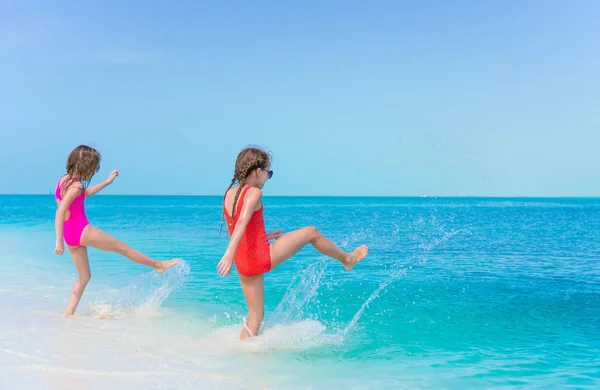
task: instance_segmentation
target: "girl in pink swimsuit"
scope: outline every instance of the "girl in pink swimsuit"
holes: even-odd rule
[[[123,243],[101,230],[89,224],[85,212],[84,203],[85,199],[95,194],[112,183],[118,175],[118,170],[112,171],[107,180],[89,188],[83,183],[88,183],[99,169],[101,156],[96,150],[88,146],[80,145],[73,150],[68,157],[66,169],[67,173],[60,179],[56,187],[55,196],[58,208],[55,219],[56,239],[55,254],[60,255],[64,254],[64,243],[65,241],[78,272],[78,279],[73,287],[66,311],[65,316],[73,315],[80,300],[84,290],[91,276],[87,251],[87,246],[91,246],[101,250],[119,253],[133,261],[154,268],[158,273],[162,273],[170,267],[176,264],[178,260],[162,261],[156,261]]]
[[[238,156],[235,166],[234,176],[223,200],[223,213],[227,222],[228,232],[231,237],[228,247],[217,267],[219,274],[223,276],[230,274],[234,261],[249,311],[248,319],[241,334],[241,339],[257,335],[264,315],[264,275],[294,255],[309,243],[322,253],[339,261],[349,271],[368,254],[368,248],[364,245],[360,246],[352,252],[344,252],[315,228],[311,226],[294,231],[282,236],[281,230],[266,234],[263,217],[262,188],[272,176],[270,155],[260,148],[245,148]],[[272,244],[269,240],[276,240]]]

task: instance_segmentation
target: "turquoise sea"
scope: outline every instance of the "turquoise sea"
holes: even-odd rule
[[[117,255],[90,249],[92,278],[74,319],[61,319],[76,273],[69,256],[54,256],[54,199],[51,195],[37,196],[0,196],[0,312],[0,388],[15,389],[197,389],[201,388],[298,389],[430,388],[437,389],[498,388],[600,388],[600,199],[383,198],[265,197],[266,229],[287,231],[313,224],[345,249],[366,243],[370,255],[350,273],[309,247],[266,276],[266,313],[263,334],[242,344],[238,341],[245,305],[235,272],[225,279],[218,276],[215,268],[227,244],[225,229],[219,239],[221,197],[96,196],[85,201],[89,221],[156,259],[181,258],[185,261],[161,277]]]

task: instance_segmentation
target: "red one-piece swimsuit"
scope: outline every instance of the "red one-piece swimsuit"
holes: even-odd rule
[[[269,272],[271,269],[270,244],[265,230],[263,212],[264,206],[258,210],[254,211],[234,254],[234,262],[238,273],[244,276],[249,277],[255,276]],[[223,202],[223,208],[228,228],[228,232],[231,237],[240,217],[246,195],[251,186],[245,186],[240,195],[236,209],[235,216],[231,224],[231,217],[225,208],[225,199]]]

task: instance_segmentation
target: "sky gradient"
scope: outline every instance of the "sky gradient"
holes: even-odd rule
[[[600,1],[384,1],[226,2],[40,1],[0,0],[0,193],[48,193],[63,172],[68,152],[82,142],[96,148],[104,155],[99,180],[118,167],[122,174],[106,194],[222,194],[231,179],[236,155],[246,144],[258,144],[272,151],[274,176],[265,189],[267,195],[485,196],[600,196]]]

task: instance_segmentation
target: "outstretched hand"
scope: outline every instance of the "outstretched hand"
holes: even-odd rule
[[[225,254],[222,258],[220,262],[218,263],[217,268],[218,272],[221,277],[224,277],[230,273],[232,268],[233,256],[231,255]]]
[[[109,175],[106,181],[107,184],[112,184],[112,183],[119,174],[119,170],[113,170]]]
[[[271,232],[267,234],[267,239],[269,240],[273,239],[277,239],[281,237],[283,233],[283,230],[278,230]]]

